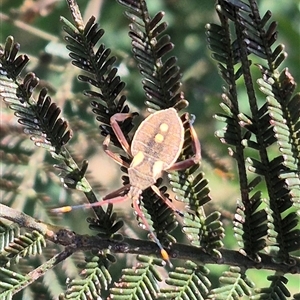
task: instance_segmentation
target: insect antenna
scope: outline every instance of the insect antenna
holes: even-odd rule
[[[128,199],[128,196],[126,195],[124,196],[118,196],[113,198],[107,199],[103,199],[103,201],[99,202],[82,204],[78,205],[69,206],[65,206],[51,209],[50,211],[53,213],[65,213],[69,212],[73,210],[80,209],[89,209],[89,208],[102,206],[108,204],[115,204],[124,201]]]
[[[50,211],[54,213],[66,213],[76,209],[84,209],[84,208],[88,209],[94,207],[98,207],[107,204],[113,204],[118,203],[124,201],[128,199],[127,192],[131,184],[127,184],[122,187],[109,194],[107,194],[102,200],[104,201],[99,202],[82,204],[78,205],[66,206],[61,207],[52,209]]]

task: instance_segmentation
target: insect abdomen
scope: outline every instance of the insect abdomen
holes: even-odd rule
[[[140,152],[144,154],[144,158],[151,159],[153,164],[159,161],[163,162],[163,170],[165,170],[172,166],[176,161],[182,149],[184,138],[184,129],[181,121],[175,109],[173,107],[165,110],[159,111],[147,117],[140,125],[133,139],[131,147],[132,155],[135,156]]]

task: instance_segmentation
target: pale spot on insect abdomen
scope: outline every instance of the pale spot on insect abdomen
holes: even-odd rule
[[[163,142],[164,140],[164,136],[161,134],[159,133],[155,135],[154,140],[155,142],[159,144]]]
[[[162,123],[159,128],[161,132],[167,132],[169,130],[169,126],[165,123]]]

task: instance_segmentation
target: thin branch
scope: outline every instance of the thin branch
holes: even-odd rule
[[[68,248],[54,256],[46,262],[26,275],[26,283],[24,283],[17,285],[15,289],[13,290],[13,294],[15,294],[22,290],[34,282],[39,278],[43,276],[46,272],[54,267],[74,253],[73,249]]]
[[[54,237],[56,232],[58,232],[61,228],[53,225],[42,222],[31,217],[22,212],[20,212],[5,205],[1,204],[0,205],[0,217],[13,222],[17,224],[21,227],[23,227],[32,230],[36,230],[43,234],[48,240],[50,240],[54,241]]]
[[[126,253],[147,255],[151,255],[155,254],[159,257],[161,253],[154,242],[131,239],[132,238],[124,238],[122,241],[110,239],[105,239],[98,236],[81,235],[67,229],[63,229],[52,225],[43,223],[21,212],[16,211],[0,203],[0,217],[7,219],[16,223],[23,227],[33,230],[37,230],[45,234],[47,239],[66,247],[66,252],[71,254],[81,250],[85,251],[93,249],[98,250],[110,249],[114,253]],[[252,261],[238,252],[233,250],[220,250],[222,258],[218,260],[200,248],[177,243],[179,244],[173,244],[169,252],[170,257],[182,260],[188,260],[197,261],[203,264],[218,264],[243,267],[246,269],[256,269],[279,270],[285,273],[300,274],[300,259],[293,257],[295,264],[293,265],[280,264],[273,262],[272,257],[265,254],[260,254],[262,259],[260,263]]]

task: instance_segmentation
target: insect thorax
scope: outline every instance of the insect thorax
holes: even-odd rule
[[[138,189],[143,190],[144,190],[154,184],[155,184],[156,180],[152,175],[152,172],[147,174],[145,171],[144,168],[142,171],[141,168],[147,167],[143,164],[142,166],[133,168],[130,167],[128,170],[128,173],[130,181],[131,186],[137,187]]]

